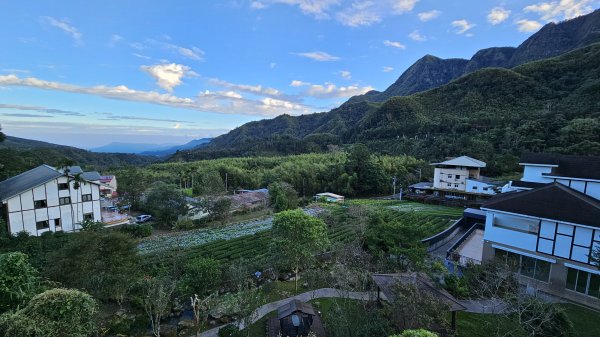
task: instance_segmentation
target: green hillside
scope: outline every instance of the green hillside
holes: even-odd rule
[[[530,63],[512,69],[488,68],[466,75],[442,87],[410,96],[394,97],[382,104],[364,102],[344,105],[329,112],[296,117],[284,115],[274,119],[248,123],[214,140],[211,145],[203,149],[178,153],[171,160],[193,160],[229,156],[269,155],[327,151],[329,147],[362,142],[376,152],[386,154],[404,154],[430,159],[463,154],[470,155],[491,162],[491,173],[505,171],[523,151],[549,151],[588,155],[600,155],[600,44],[594,44],[558,57]]]
[[[66,157],[85,168],[97,170],[104,170],[112,167],[116,167],[132,165],[144,165],[158,161],[156,157],[143,156],[131,154],[111,153],[95,153],[73,147],[59,145],[38,141],[8,136],[3,142],[0,142],[0,181],[42,164],[57,165]]]

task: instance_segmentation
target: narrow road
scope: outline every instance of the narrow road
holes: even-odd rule
[[[351,292],[330,288],[323,288],[311,291],[310,291],[284,299],[266,304],[258,308],[252,321],[254,323],[262,318],[269,313],[292,300],[296,299],[305,302],[320,298],[346,298],[358,300],[374,300],[378,297],[376,292]],[[205,331],[200,334],[201,337],[218,337],[218,332],[224,325]],[[238,323],[238,328],[243,330],[244,326],[242,324]],[[384,295],[381,294],[382,298],[385,299]]]

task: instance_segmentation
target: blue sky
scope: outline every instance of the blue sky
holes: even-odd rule
[[[351,96],[373,89],[384,90],[412,63],[426,54],[447,58],[454,57],[470,58],[478,49],[495,46],[516,46],[548,22],[572,18],[600,8],[600,0],[512,1],[355,0],[165,1],[4,1],[0,2],[0,122],[6,134],[87,148],[112,142],[183,143],[195,138],[216,136],[244,123],[287,113],[293,115],[325,111],[337,106]]]

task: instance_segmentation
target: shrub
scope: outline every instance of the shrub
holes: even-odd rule
[[[69,289],[51,289],[33,297],[23,309],[13,313],[9,313],[0,317],[0,334],[9,337],[37,336],[52,337],[61,337],[65,336],[76,337],[86,337],[91,335],[95,329],[94,319],[98,309],[95,300],[89,295],[81,291]]]
[[[231,324],[229,324],[219,330],[218,335],[220,337],[238,337],[242,335],[238,329],[238,328]]]
[[[148,237],[152,235],[152,226],[149,224],[141,224],[137,225],[125,225],[120,227],[119,229],[120,231],[129,235],[134,238],[141,238]]]

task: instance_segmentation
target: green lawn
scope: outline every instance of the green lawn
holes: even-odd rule
[[[478,314],[463,312],[459,312],[457,316],[457,337],[485,336],[489,337],[498,336],[503,336],[506,332],[515,328],[515,321],[502,316],[496,316],[488,314]],[[560,304],[565,310],[569,318],[573,323],[576,337],[596,337],[600,336],[600,313],[572,304]],[[518,333],[513,336],[521,336]]]

